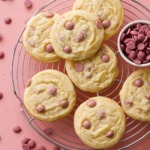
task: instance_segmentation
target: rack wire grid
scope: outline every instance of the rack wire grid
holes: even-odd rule
[[[23,46],[22,40],[22,36],[26,26],[25,26],[20,35],[15,45],[12,59],[11,68],[11,77],[12,81],[13,91],[16,96],[20,101],[21,110],[24,116],[32,128],[42,137],[49,142],[59,146],[63,149],[72,150],[91,150],[89,147],[85,146],[77,136],[74,130],[73,123],[73,116],[76,109],[79,105],[90,97],[98,95],[105,96],[109,97],[115,100],[120,104],[119,98],[118,94],[124,82],[129,75],[134,71],[141,68],[137,67],[134,67],[130,65],[123,61],[123,60],[119,54],[117,48],[117,39],[118,35],[116,35],[107,42],[106,42],[112,49],[115,53],[117,57],[119,64],[118,62],[120,72],[118,77],[112,85],[108,88],[99,93],[93,94],[81,91],[77,87],[76,89],[78,102],[77,103],[71,114],[64,118],[58,121],[54,122],[46,122],[40,121],[30,116],[26,110],[23,104],[23,96],[25,85],[28,79],[30,79],[33,75],[42,70],[49,69],[55,69],[66,73],[64,66],[64,61],[56,62],[58,63],[53,63],[45,64],[32,59],[26,52]],[[129,147],[141,140],[150,133],[150,127],[149,123],[145,123],[134,120],[127,116],[126,115],[127,128],[123,138],[117,145],[109,150],[121,150]],[[121,0],[125,11],[125,15],[122,28],[126,24],[132,21],[141,19],[146,20],[150,20],[150,10],[145,6],[135,0],[128,1],[124,0]],[[56,12],[61,14],[72,9],[72,6],[75,0],[52,0],[46,5],[41,8],[35,15],[40,12],[44,10],[48,10]],[[46,135],[43,131],[47,127],[52,133],[50,136]]]

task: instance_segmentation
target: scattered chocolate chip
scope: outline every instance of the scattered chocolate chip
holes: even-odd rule
[[[33,140],[29,140],[28,144],[31,149],[35,147],[36,146],[36,142]]]
[[[14,133],[20,133],[22,131],[21,127],[17,125],[17,126],[14,127],[13,130]]]
[[[3,97],[3,93],[1,91],[0,93],[0,99],[4,98]]]
[[[4,58],[4,52],[2,51],[0,51],[0,59]]]
[[[28,143],[30,139],[31,138],[24,137],[21,142],[23,144],[28,144]]]
[[[23,150],[30,150],[30,146],[27,144],[23,144],[22,146]]]
[[[32,2],[29,0],[25,0],[24,5],[26,8],[31,8],[32,6]]]
[[[43,146],[41,146],[36,149],[38,150],[45,150],[47,149]]]
[[[4,20],[5,25],[6,24],[10,24],[12,21],[13,20],[9,17],[6,17]]]
[[[51,129],[47,128],[46,127],[43,131],[47,136],[48,134],[48,136],[52,134],[52,133]]]
[[[60,150],[60,147],[56,146],[53,146],[52,150]]]
[[[2,36],[3,37],[1,33],[0,34],[0,40],[2,40]]]

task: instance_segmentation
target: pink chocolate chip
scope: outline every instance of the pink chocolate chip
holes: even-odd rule
[[[144,43],[146,43],[148,41],[148,37],[146,35],[145,38],[143,42]]]
[[[4,58],[4,52],[2,51],[0,51],[0,59]]]
[[[65,109],[69,106],[69,102],[67,100],[63,100],[60,105],[61,105],[62,108]]]
[[[145,98],[149,100],[150,100],[150,95],[145,95]]]
[[[133,35],[138,35],[138,32],[133,30],[134,31],[129,32]]]
[[[72,22],[68,22],[65,24],[65,28],[68,30],[72,30],[74,27],[74,23]]]
[[[22,131],[21,127],[17,125],[17,126],[14,127],[13,130],[14,133],[20,133]]]
[[[110,58],[110,56],[106,54],[105,53],[102,57],[102,61],[105,62],[109,62]]]
[[[51,85],[49,89],[49,93],[51,96],[55,96],[57,92],[57,88],[55,86]]]
[[[145,56],[145,52],[141,51],[139,51],[138,55],[137,55],[140,60],[144,60],[144,59],[146,55]]]
[[[64,50],[65,53],[71,53],[72,51],[71,47],[69,46],[65,46],[63,50]]]
[[[43,146],[41,146],[36,149],[38,150],[45,150],[47,149]]]
[[[104,20],[102,23],[104,28],[106,29],[110,27],[111,23],[110,20]]]
[[[20,142],[23,144],[28,144],[28,143],[30,139],[31,138],[24,137],[22,141]]]
[[[133,51],[130,53],[129,54],[128,58],[133,61],[136,57],[136,55],[137,55],[135,51]]]
[[[31,8],[32,6],[32,2],[30,0],[26,0],[24,3],[24,6],[27,8]]]
[[[28,44],[30,47],[34,47],[35,45],[35,41],[32,39],[31,38],[28,42]]]
[[[139,41],[143,41],[145,38],[144,34],[138,34],[138,39]]]
[[[85,38],[84,34],[83,33],[79,33],[76,37],[76,41],[78,42],[82,42]]]
[[[137,87],[141,87],[143,84],[143,80],[139,78],[140,79],[137,79],[134,81],[134,85]]]
[[[48,134],[48,136],[52,134],[52,132],[49,128],[45,128],[43,131],[47,136]]]
[[[124,101],[125,105],[131,106],[133,103],[131,100],[127,99],[125,100]]]
[[[96,101],[94,100],[88,100],[87,103],[88,106],[91,107],[95,107],[96,105]]]
[[[147,37],[150,38],[150,29],[147,33]]]
[[[127,54],[129,54],[134,50],[127,48],[125,49],[127,50],[125,50]]]
[[[114,136],[114,133],[111,129],[108,133],[107,131],[106,137],[110,138]]]
[[[60,147],[56,146],[55,146],[51,149],[54,150],[60,150]]]
[[[142,24],[138,23],[136,27],[137,27],[138,30],[140,30],[142,26]]]
[[[0,32],[0,40],[2,40],[2,34]]]
[[[98,115],[100,119],[104,118],[106,114],[104,111],[100,111],[99,113],[98,111]]]
[[[146,58],[147,61],[150,61],[150,53]]]
[[[9,17],[6,17],[4,20],[5,24],[10,24],[12,21],[13,20]]]
[[[84,121],[82,126],[86,129],[89,129],[91,126],[91,122],[89,121]]]
[[[130,27],[127,31],[126,35],[129,35],[131,31],[131,29]]]
[[[133,60],[133,62],[139,65],[140,65],[142,61],[139,59],[137,58]]]
[[[29,140],[28,144],[30,148],[34,148],[36,146],[36,142],[33,140]]]
[[[148,25],[143,25],[140,30],[141,31],[145,31],[149,28]]]
[[[78,72],[82,72],[84,70],[84,66],[82,65],[83,64],[77,63],[75,65],[75,70]]]
[[[124,41],[126,37],[126,34],[124,32],[121,37],[121,41]]]
[[[46,51],[50,53],[54,52],[54,50],[52,44],[48,44],[46,47]]]
[[[30,146],[27,144],[23,144],[22,146],[23,150],[30,150]]]
[[[102,29],[103,27],[102,23],[98,20],[97,20],[95,24],[98,29]]]
[[[127,44],[127,48],[131,49],[135,49],[136,47],[135,42],[131,41]]]
[[[86,72],[85,75],[87,79],[90,79],[92,77],[92,73],[90,72]]]
[[[37,112],[41,113],[45,112],[45,106],[41,104],[39,104],[39,106],[38,104],[36,108]]]
[[[126,47],[125,46],[124,44],[121,44],[121,49],[124,53]]]
[[[47,11],[45,13],[44,11],[44,16],[48,18],[50,18],[54,16],[55,14],[53,12]]]
[[[4,98],[3,97],[3,93],[1,91],[0,93],[0,99]]]
[[[138,46],[138,50],[143,50],[145,46],[144,43],[138,43],[137,48]]]

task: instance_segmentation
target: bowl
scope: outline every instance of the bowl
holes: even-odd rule
[[[132,22],[131,22],[124,27],[120,32],[118,38],[118,50],[122,58],[128,63],[134,66],[143,67],[145,67],[150,66],[150,37],[147,40],[146,44],[145,45],[144,41],[146,37],[146,33],[147,35],[146,29],[144,32],[144,26],[141,30],[141,25],[148,25],[149,27],[148,33],[150,30],[150,21],[142,20],[137,20]],[[141,39],[139,35],[140,34],[141,34],[145,35],[145,36],[142,42],[142,35],[141,35]],[[149,60],[144,60],[146,58]],[[143,50],[143,46],[144,44],[144,48]],[[133,27],[137,26],[136,27],[136,28]],[[148,59],[147,57],[149,55]],[[134,31],[136,32],[131,32]],[[138,32],[138,36],[137,34]],[[128,37],[128,41],[127,39]],[[141,60],[141,64],[140,62]],[[144,53],[146,54],[143,54]],[[142,60],[143,58],[143,61]],[[147,61],[149,62],[146,62]]]

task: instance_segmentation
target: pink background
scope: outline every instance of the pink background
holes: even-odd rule
[[[38,144],[37,143],[38,146],[43,145],[49,150],[52,150],[53,145],[49,143],[46,141],[35,132],[29,125],[23,116],[20,110],[20,104],[18,100],[15,96],[12,91],[12,88],[10,76],[10,66],[13,49],[16,42],[18,36],[24,25],[25,20],[27,19],[35,13],[42,6],[48,2],[50,1],[48,0],[34,0],[32,9],[27,10],[24,6],[24,1],[22,0],[9,0],[5,1],[0,1],[0,32],[3,36],[3,40],[1,41],[0,42],[0,51],[4,51],[5,53],[5,57],[4,59],[0,59],[0,91],[4,93],[4,97],[0,102],[0,116],[1,120],[0,127],[0,135],[2,138],[0,142],[0,150],[10,150],[8,149],[17,150],[21,150],[21,143],[20,143],[23,137],[29,137],[35,140]],[[149,145],[150,147],[149,141],[150,135],[148,135],[145,139],[136,144],[129,148],[127,149],[130,150],[149,150]],[[12,128],[16,125],[20,125],[22,127],[23,131],[19,134],[15,134],[12,132]],[[12,23],[9,25],[5,25],[3,21],[6,16],[10,16],[12,19]],[[150,8],[150,1],[148,0],[139,0],[137,1],[144,3],[142,4],[148,7],[146,8]],[[126,1],[130,2],[130,0]]]

